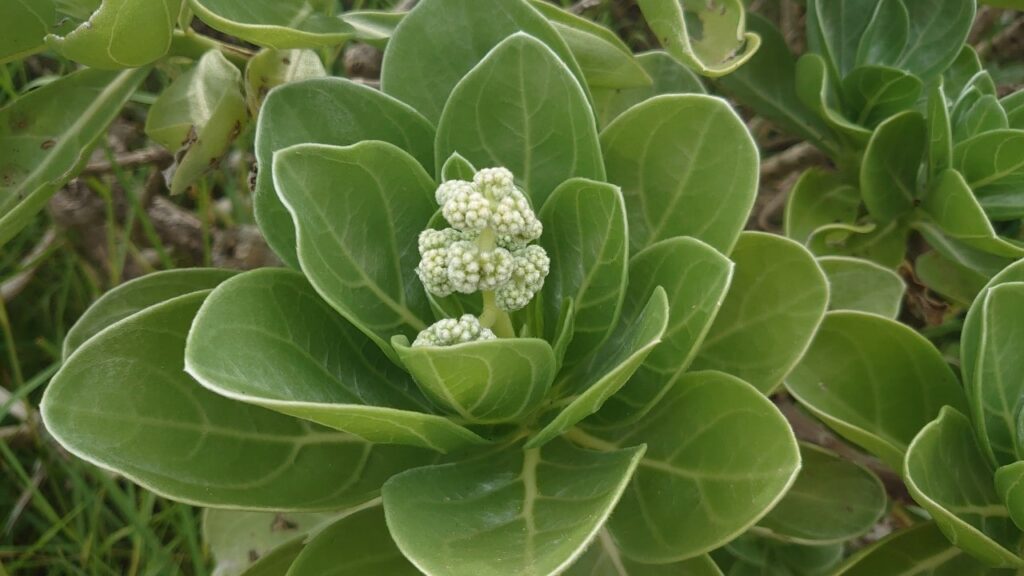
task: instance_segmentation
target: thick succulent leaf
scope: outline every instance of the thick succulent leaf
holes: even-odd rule
[[[811,546],[787,543],[765,537],[758,537],[751,531],[730,542],[718,552],[719,559],[726,553],[732,555],[737,561],[728,567],[728,576],[823,576],[831,573],[831,569],[841,562],[843,554],[843,544],[835,544]]]
[[[846,103],[851,109],[851,118],[860,126],[875,127],[887,118],[914,106],[922,92],[923,84],[917,77],[897,69],[880,66],[862,66],[856,68],[842,80],[842,90]]]
[[[760,38],[757,34],[746,31],[744,3],[740,0],[724,0],[713,5],[699,2],[684,2],[680,0],[639,0],[639,5],[648,24],[663,46],[669,53],[702,75],[716,77],[727,75],[747,62],[760,46]],[[700,34],[690,34],[687,18],[699,23]]]
[[[834,79],[838,80],[846,76],[855,66],[861,42],[875,13],[878,0],[809,0],[807,4],[806,25],[806,32],[809,51],[822,55]]]
[[[811,444],[803,443],[800,447],[802,466],[794,484],[774,508],[759,522],[755,531],[762,532],[785,541],[809,545],[822,545],[842,542],[869,532],[887,509],[887,495],[881,481],[868,469]]]
[[[611,338],[584,364],[566,374],[556,385],[556,391],[572,393],[553,406],[558,411],[546,425],[527,442],[527,447],[543,446],[588,416],[597,412],[605,402],[623,387],[661,340],[669,321],[669,304],[664,288],[656,287],[643,309],[637,313],[627,316]]]
[[[127,317],[146,308],[178,296],[211,289],[236,274],[232,270],[194,268],[162,271],[156,272],[131,280],[112,289],[93,302],[68,332],[63,343],[63,358],[67,359],[76,349],[102,330]]]
[[[909,31],[906,44],[894,66],[927,81],[939,76],[957,57],[967,38],[974,20],[976,1],[970,0],[903,0],[909,16]]]
[[[278,548],[287,547],[297,540],[301,541],[311,531],[337,517],[338,512],[317,512],[305,513],[265,512],[219,509],[205,509],[202,519],[202,530],[204,542],[214,560],[213,576],[237,576]]]
[[[920,233],[927,243],[946,258],[979,273],[989,279],[1014,261],[1011,259],[984,252],[946,234],[929,218],[915,220],[910,223],[916,231]]]
[[[607,529],[602,529],[598,534],[597,539],[571,567],[565,572],[565,576],[722,576],[722,572],[708,555],[702,555],[683,561],[666,564],[644,564],[623,556],[616,543]]]
[[[46,37],[47,44],[68,59],[99,69],[119,69],[145,66],[163,57],[169,50],[176,21],[183,0],[103,0],[94,13],[84,22],[65,36],[50,35]]]
[[[410,346],[405,338],[396,336],[392,343],[401,361],[424,393],[437,403],[466,421],[476,423],[496,423],[512,421],[532,412],[543,402],[555,376],[556,360],[553,349],[547,341],[535,338],[506,338],[472,342],[445,347],[423,346]]]
[[[615,118],[636,104],[662,94],[685,94],[689,93],[702,94],[707,91],[698,77],[688,68],[664,51],[649,51],[635,56],[636,62],[644,69],[651,80],[648,86],[629,88],[591,88],[598,125],[602,127],[606,126]]]
[[[407,375],[395,365],[362,333],[342,318],[322,299],[299,272],[281,269],[265,269],[248,272],[222,284],[206,299],[191,328],[185,355],[185,369],[205,387],[223,396],[256,405],[359,436],[369,442],[417,446],[445,452],[485,441],[443,416],[429,413],[433,408]]]
[[[171,173],[169,188],[172,194],[181,194],[224,156],[248,119],[247,108],[243,94],[241,72],[216,49],[205,53],[194,66],[177,78],[156,100],[147,115],[146,134],[176,154],[176,161]]]
[[[1024,461],[1019,461],[998,468],[995,473],[995,486],[1000,499],[1007,509],[1015,525],[1020,529],[1024,524]]]
[[[930,251],[919,256],[915,262],[914,269],[915,276],[925,286],[951,301],[966,307],[972,303],[979,292],[983,289],[989,278],[982,274],[944,256],[939,251]]]
[[[948,99],[955,100],[962,91],[979,72],[983,71],[980,59],[971,45],[965,44],[961,48],[953,62],[943,73],[943,89]]]
[[[630,109],[614,120],[600,135],[609,180],[621,186],[626,201],[630,238],[630,250],[634,253],[658,241],[678,236],[692,236],[725,253],[731,249],[746,222],[756,194],[758,178],[758,150],[742,120],[726,102],[718,98],[702,95],[665,95],[650,99]]]
[[[384,56],[380,87],[384,92],[409,104],[433,122],[437,122],[456,84],[505,38],[518,32],[529,34],[549,47],[581,83],[586,81],[568,46],[551,24],[524,0],[422,0],[405,18],[395,33]],[[504,73],[518,75],[514,70]]]
[[[607,452],[580,449],[561,439],[542,448],[524,450],[517,443],[504,449],[456,463],[419,468],[395,476],[382,488],[389,529],[403,553],[425,574],[437,576],[544,576],[560,573],[579,557],[612,512],[643,454],[643,446]]]
[[[338,311],[386,351],[390,351],[389,340],[395,334],[413,336],[425,327],[432,314],[420,282],[414,271],[418,264],[417,239],[437,207],[433,200],[434,182],[413,157],[391,144],[378,141],[365,141],[346,147],[313,144],[293,146],[274,154],[274,185],[293,218],[297,233],[297,251],[302,270],[319,294]]]
[[[852,224],[856,221],[860,207],[860,193],[856,187],[847,183],[836,173],[817,168],[812,168],[804,171],[791,189],[784,216],[785,235],[807,246],[819,229],[837,224]]]
[[[608,526],[624,554],[640,562],[667,563],[691,558],[725,544],[761,519],[779,500],[795,480],[800,464],[799,450],[792,431],[777,408],[755,388],[737,378],[717,372],[691,372],[682,377],[649,415],[636,424],[597,432],[593,437],[576,428],[566,436],[586,446],[610,448],[644,442],[649,448]],[[736,436],[737,429],[745,431],[741,439]]]
[[[4,159],[0,169],[0,247],[26,226],[57,190],[77,173],[88,159],[93,147],[135,89],[148,73],[146,69],[131,70],[119,73],[85,69],[67,75],[29,93],[0,109],[0,156]]]
[[[1004,97],[999,101],[1007,115],[1009,128],[1024,130],[1024,90],[1019,90]]]
[[[381,506],[374,506],[343,517],[313,536],[288,570],[287,576],[365,576],[371,574],[394,576],[415,576],[422,574],[402,554],[392,539]]]
[[[203,388],[183,370],[186,335],[194,316],[207,293],[196,292],[158,304],[121,321],[85,343],[65,363],[46,390],[40,410],[48,430],[70,452],[94,464],[115,471],[164,497],[199,505],[257,509],[325,510],[361,503],[374,497],[383,481],[400,471],[430,462],[435,456],[428,451],[404,447],[374,446],[354,436],[321,428],[268,410],[224,398]]]
[[[749,14],[747,27],[762,37],[762,46],[750,59],[748,64],[719,79],[718,83],[730,94],[757,111],[760,115],[793,134],[808,140],[827,150],[834,136],[824,122],[802,103],[796,93],[796,71],[795,60],[782,35],[770,22],[756,14]]]
[[[871,136],[860,169],[860,186],[864,202],[869,212],[879,223],[886,224],[897,219],[912,210],[918,197],[917,176],[926,153],[927,139],[927,129],[924,118],[919,112],[909,111],[891,117],[883,122]]]
[[[779,236],[755,232],[744,232],[729,258],[735,263],[735,271],[725,299],[693,363],[693,369],[701,370],[712,369],[735,375],[767,395],[778,386],[804,353],[825,313],[828,300],[828,284],[824,273],[812,255],[796,242]]]
[[[957,144],[953,152],[953,165],[964,177],[970,187],[977,195],[984,195],[1007,191],[1020,191],[1024,186],[1024,130],[1013,130],[1007,129],[984,133]]]
[[[872,65],[889,66],[897,62],[906,45],[909,32],[909,15],[903,0],[880,0],[874,9],[871,19],[866,27],[858,45],[855,62],[855,66]]]
[[[999,573],[978,561],[950,542],[933,522],[923,522],[906,529],[895,532],[886,538],[852,556],[834,572],[834,576],[876,576],[880,574],[895,576],[990,576]]]
[[[457,152],[478,167],[504,166],[517,175],[534,206],[541,207],[554,189],[565,180],[574,176],[603,180],[605,175],[594,119],[583,88],[555,52],[535,38],[524,34],[514,34],[499,44],[454,87],[439,120],[435,150],[438,170],[451,154]]]
[[[706,244],[691,238],[677,237],[654,244],[634,256],[630,263],[630,279],[623,313],[628,317],[634,316],[657,285],[665,288],[669,301],[669,320],[661,343],[656,347],[622,390],[609,399],[601,411],[587,421],[588,425],[599,426],[621,424],[626,421],[635,421],[648,413],[689,367],[723,302],[733,274],[733,263]]]
[[[252,564],[238,576],[285,576],[293,563],[305,546],[305,538],[299,538],[278,546]]]
[[[941,173],[933,183],[931,189],[921,203],[921,208],[934,223],[947,235],[979,250],[992,254],[1009,258],[1018,258],[1024,255],[1024,243],[1013,242],[999,236],[962,175],[955,170],[949,169]]]
[[[943,81],[941,76],[938,81],[927,89],[928,152],[929,177],[934,178],[941,172],[950,167],[952,160],[952,152],[953,140],[949,112],[943,91]]]
[[[1005,129],[1009,127],[1007,115],[995,95],[985,93],[968,107],[963,110],[962,115],[955,115],[955,123],[954,138],[958,141],[965,140],[981,133],[996,130]]]
[[[458,152],[454,152],[443,164],[440,173],[440,181],[445,182],[451,180],[460,180],[471,181],[478,170],[465,157],[461,156]],[[448,225],[441,214],[437,214],[430,224],[437,222],[439,228],[448,226]]]
[[[574,307],[574,332],[566,356],[570,363],[581,359],[605,341],[617,322],[626,286],[628,263],[628,247],[626,215],[621,191],[614,185],[576,178],[565,182],[555,190],[540,211],[539,216],[546,230],[539,240],[551,260],[551,271],[545,280],[542,294],[544,335],[551,342],[561,327],[559,320],[566,299],[571,299]]]
[[[951,407],[944,407],[937,418],[922,429],[907,449],[904,474],[908,490],[917,502],[929,512],[942,532],[959,547],[991,566],[1017,567],[1024,566],[1024,561],[1017,555],[1021,533],[1011,521],[1009,512],[1000,500],[993,483],[993,470],[978,446],[969,419]]]
[[[828,313],[803,359],[787,378],[787,389],[804,406],[842,436],[877,456],[894,469],[901,469],[904,452],[919,430],[932,420],[945,404],[962,410],[966,405],[963,392],[955,376],[938,350],[926,339],[907,326],[880,316],[859,312],[840,311]]]
[[[829,288],[829,310],[852,310],[873,313],[893,319],[898,317],[906,288],[904,281],[898,274],[889,269],[867,260],[846,257],[830,256],[819,258],[819,263],[828,278]]]
[[[307,79],[328,76],[320,57],[315,51],[300,49],[284,50],[264,49],[251,58],[245,68],[245,89],[246,99],[250,112],[256,117],[261,105],[272,88],[280,85]]]
[[[860,148],[869,140],[872,131],[851,121],[842,114],[840,98],[836,92],[840,84],[829,75],[827,63],[823,57],[815,53],[806,53],[797,61],[795,73],[797,96],[804,105],[824,121],[839,137],[841,141],[849,147]]]
[[[256,130],[255,151],[258,163],[254,204],[256,218],[267,241],[281,259],[294,268],[300,267],[295,250],[295,228],[290,215],[275,192],[272,159],[275,152],[294,144],[315,143],[346,146],[366,140],[378,140],[394,144],[411,155],[429,172],[433,172],[434,162],[433,151],[434,129],[427,120],[406,105],[372,88],[343,79],[322,78],[288,84],[271,91],[261,109]]]
[[[0,40],[0,64],[22,57],[38,50],[44,46],[44,38],[57,20],[57,11],[53,0],[14,0],[0,5],[0,22],[3,22],[4,32]]]

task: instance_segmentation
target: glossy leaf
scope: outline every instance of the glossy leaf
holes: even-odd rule
[[[651,51],[636,55],[635,60],[646,72],[652,81],[648,86],[629,88],[592,88],[595,114],[601,127],[607,126],[611,121],[631,107],[653,97],[665,94],[704,94],[706,90],[698,77],[688,68],[664,51]]]
[[[754,532],[765,531],[772,536],[786,541],[809,545],[819,545],[842,542],[861,535],[871,530],[887,509],[887,495],[881,481],[868,469],[813,445],[804,443],[800,447],[802,465],[796,481],[779,503],[759,523]]]
[[[246,99],[250,112],[255,116],[270,90],[277,86],[306,79],[323,77],[327,75],[325,68],[316,52],[302,49],[284,50],[264,49],[251,58],[245,68],[245,89]]]
[[[885,224],[897,219],[913,209],[918,194],[917,185],[917,176],[926,152],[927,137],[925,120],[920,113],[910,111],[893,116],[883,122],[874,132],[868,144],[860,170],[860,186],[864,202],[871,215],[881,223]]]
[[[609,181],[621,186],[626,201],[631,252],[637,252],[658,241],[677,236],[692,236],[723,252],[730,251],[746,221],[756,194],[758,174],[758,151],[743,122],[723,100],[703,95],[665,95],[653,98],[635,106],[614,120],[600,135]]]
[[[468,422],[477,423],[497,423],[511,421],[529,414],[543,402],[555,376],[556,360],[552,347],[544,340],[533,338],[494,339],[441,347],[410,347],[404,337],[396,337],[392,343],[401,361],[419,385],[420,389],[435,402]]]
[[[614,185],[582,179],[571,179],[559,186],[540,210],[539,216],[546,229],[539,241],[551,260],[551,271],[545,279],[542,295],[545,337],[553,342],[565,299],[571,299],[574,307],[574,333],[567,352],[569,360],[579,359],[602,344],[617,323],[625,291],[628,265],[628,248],[626,215],[621,191]]]
[[[57,19],[57,12],[53,0],[14,0],[0,5],[0,22],[3,22],[3,34],[0,38],[0,64],[22,57],[36,51],[44,46],[44,38]]]
[[[1020,567],[1024,562],[1016,552],[1021,535],[1012,522],[993,485],[992,470],[979,448],[969,420],[954,408],[944,407],[937,418],[922,429],[907,450],[904,474],[908,489],[916,501],[929,512],[942,532],[958,546],[985,563],[993,566]],[[949,474],[949,470],[956,470],[957,474]]]
[[[667,564],[644,564],[623,556],[617,545],[607,529],[603,529],[599,532],[596,540],[584,553],[564,574],[568,576],[722,576],[722,572],[709,556],[703,555],[688,560]]]
[[[756,232],[744,232],[729,258],[735,263],[735,272],[724,302],[693,363],[693,370],[719,370],[739,377],[767,395],[778,386],[804,353],[825,313],[828,297],[827,279],[812,255],[797,243],[782,237]]]
[[[887,118],[910,108],[915,104],[923,89],[922,82],[916,77],[896,69],[880,66],[862,66],[855,69],[842,80],[842,93],[853,112],[851,116],[857,124],[869,127],[875,127]]]
[[[724,76],[742,66],[760,47],[760,36],[746,31],[745,21],[746,15],[743,3],[739,0],[724,0],[713,5],[684,2],[680,0],[639,0],[639,5],[648,24],[665,49],[676,58],[703,75],[713,77]],[[688,29],[687,17],[699,23],[701,34],[692,34]]]
[[[274,185],[272,159],[275,152],[295,144],[314,143],[347,146],[366,140],[377,140],[394,144],[411,155],[430,173],[434,168],[433,148],[434,130],[428,121],[406,105],[374,89],[346,80],[335,78],[323,78],[287,84],[271,92],[262,106],[256,131],[255,150],[258,163],[254,204],[256,218],[267,241],[281,259],[294,268],[300,267],[295,250],[295,229],[290,215],[279,198]]]
[[[70,452],[94,464],[114,471],[158,494],[196,505],[259,509],[321,510],[345,507],[371,499],[385,480],[401,470],[430,462],[433,457],[428,451],[404,447],[377,447],[348,434],[328,430],[271,411],[224,398],[203,388],[182,370],[186,333],[206,293],[196,292],[153,306],[124,320],[88,341],[69,358],[45,391],[41,411],[47,429]]]
[[[205,509],[202,519],[202,529],[204,542],[215,561],[213,576],[233,576],[241,574],[258,560],[263,559],[275,550],[297,540],[301,541],[308,533],[337,516],[336,512],[300,513],[279,513],[218,509]]]
[[[0,247],[29,223],[57,190],[77,173],[88,159],[93,147],[148,72],[145,68],[117,73],[94,70],[81,70],[65,76],[29,93],[0,109],[0,156],[4,159],[0,169]]]
[[[549,47],[582,84],[585,79],[568,46],[550,23],[524,0],[423,0],[407,15],[396,31],[384,56],[380,87],[384,92],[410,105],[433,122],[437,122],[455,85],[497,45],[509,36],[521,32],[530,35]],[[517,75],[513,70],[503,73]]]
[[[846,257],[821,257],[819,262],[828,279],[829,287],[829,310],[852,310],[873,313],[893,319],[898,317],[906,288],[904,281],[897,273],[870,261]]]
[[[643,446],[607,452],[584,451],[560,439],[542,448],[523,450],[519,445],[452,464],[425,467],[394,476],[382,489],[389,528],[400,549],[424,574],[440,576],[540,576],[560,573],[581,555],[614,508],[644,452]]]
[[[208,297],[192,325],[185,354],[185,369],[202,385],[216,393],[359,436],[369,442],[410,445],[444,452],[483,442],[481,438],[444,417],[430,413],[433,409],[408,376],[379,351],[366,336],[335,313],[299,272],[277,269],[253,270],[224,283]]]
[[[856,221],[860,207],[860,194],[857,188],[845,182],[838,174],[813,167],[802,173],[790,192],[786,207],[784,219],[785,235],[803,244],[808,245],[818,230],[838,223],[852,224]]]
[[[959,171],[975,193],[981,195],[1010,190],[1020,190],[1024,183],[1024,130],[996,130],[979,135],[957,144],[953,152],[953,167]]]
[[[377,141],[367,141],[345,147],[312,144],[293,146],[274,154],[274,185],[293,218],[297,233],[297,250],[302,269],[312,285],[326,301],[385,350],[390,350],[388,342],[395,333],[413,336],[426,327],[425,319],[431,318],[430,308],[414,270],[418,263],[417,238],[437,208],[433,200],[434,182],[414,158],[393,145]]]
[[[330,525],[312,537],[287,572],[287,576],[364,576],[370,574],[393,576],[416,576],[421,573],[402,554],[391,538],[382,508],[375,506],[348,515]]]
[[[945,234],[979,250],[999,256],[1014,258],[1024,256],[1024,244],[1012,242],[999,236],[961,174],[951,169],[940,174],[921,204],[921,208]]]
[[[50,35],[46,37],[47,44],[65,57],[94,68],[105,69],[119,69],[145,66],[163,57],[169,50],[177,17],[183,0],[103,0],[97,9],[87,20],[65,36]]]
[[[952,544],[932,522],[923,522],[906,529],[895,532],[886,538],[854,555],[834,572],[834,576],[876,576],[880,574],[895,576],[989,576],[995,572]]]
[[[838,311],[827,314],[810,347],[800,363],[787,378],[786,387],[800,403],[842,436],[875,455],[894,469],[901,469],[904,453],[918,431],[934,418],[945,404],[961,410],[965,407],[964,394],[955,376],[937,349],[927,340],[903,324],[875,315],[858,312]]]
[[[63,356],[65,360],[79,347],[102,330],[133,314],[151,306],[182,295],[212,289],[235,274],[231,270],[194,268],[162,271],[155,272],[129,281],[112,289],[93,302],[68,332],[63,342]]]
[[[648,450],[608,526],[624,554],[642,562],[669,563],[693,557],[727,543],[762,518],[774,506],[792,484],[800,466],[800,455],[790,427],[774,405],[753,387],[737,378],[716,372],[691,372],[682,377],[648,416],[635,425],[599,432],[600,439],[575,429],[568,437],[585,445],[611,447],[647,442]],[[741,439],[736,436],[736,429],[745,430]]]
[[[605,175],[595,124],[584,90],[568,68],[553,51],[538,40],[525,34],[515,34],[499,44],[455,86],[439,120],[435,150],[438,169],[451,154],[457,152],[477,167],[505,166],[521,179],[521,184],[536,207],[542,206],[555,187],[574,176],[603,180]]]

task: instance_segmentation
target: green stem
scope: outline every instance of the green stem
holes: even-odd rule
[[[243,70],[252,54],[251,52],[241,48],[220,42],[206,36],[190,31],[174,30],[172,40],[168,55],[173,56],[182,56],[194,59],[198,59],[206,52],[212,49],[217,49],[231,62]]]
[[[495,293],[492,291],[482,291],[484,308],[479,318],[481,326],[492,329],[496,336],[500,338],[510,338],[515,337],[515,331],[508,313],[498,307],[496,303]]]

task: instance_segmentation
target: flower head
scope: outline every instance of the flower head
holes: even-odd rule
[[[469,342],[496,339],[495,335],[490,329],[482,327],[476,317],[470,314],[466,314],[458,319],[444,319],[437,322],[420,332],[411,346],[417,347],[426,346],[449,346]]]

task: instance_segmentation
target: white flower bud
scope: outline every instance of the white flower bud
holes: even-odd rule
[[[491,340],[496,338],[495,334],[489,329],[481,326],[478,319],[469,313],[458,319],[444,319],[437,322],[420,332],[412,345],[413,347],[432,346],[447,346],[476,341]]]
[[[512,253],[513,263],[513,271],[510,281],[495,292],[497,306],[506,311],[512,311],[524,308],[543,287],[544,281],[550,270],[550,261],[544,249],[539,246],[533,245],[518,250]]]
[[[452,244],[448,250],[448,263],[447,274],[453,290],[467,294],[482,291],[492,291],[507,283],[511,278],[513,270],[513,260],[511,254],[503,248],[498,248],[488,251],[481,250],[473,241],[460,241]]]

